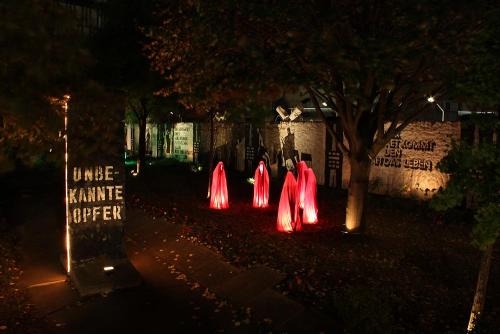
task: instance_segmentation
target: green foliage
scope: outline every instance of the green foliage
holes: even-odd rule
[[[482,249],[494,243],[500,234],[500,149],[495,145],[484,142],[474,146],[465,143],[455,144],[448,154],[437,166],[442,172],[450,173],[451,177],[447,187],[438,193],[431,203],[431,207],[437,210],[442,211],[462,205],[466,196],[470,196],[474,199],[475,207],[475,224],[473,230],[473,241],[476,246]]]
[[[486,204],[478,209],[476,214],[474,217],[477,222],[473,229],[473,244],[480,248],[484,248],[486,245],[490,245],[495,243],[498,238],[500,234],[500,202],[490,203]]]

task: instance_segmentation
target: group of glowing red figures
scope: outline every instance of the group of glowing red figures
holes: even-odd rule
[[[317,216],[318,212],[316,194],[317,194],[316,183],[316,178],[312,169],[308,167],[304,161],[300,161],[297,165],[297,180],[291,171],[288,171],[283,186],[279,202],[277,222],[277,230],[283,232],[293,232],[302,230],[302,223],[307,224],[315,224],[318,220]],[[210,202],[210,208],[215,209],[225,209],[229,207],[227,185],[223,162],[219,162],[213,172],[212,179]],[[253,207],[258,208],[266,208],[269,204],[269,175],[266,167],[263,161],[261,161],[255,171],[254,180]]]

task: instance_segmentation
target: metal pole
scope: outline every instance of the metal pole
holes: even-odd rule
[[[445,118],[445,111],[436,101],[436,104],[441,111],[442,113],[442,122],[444,122]]]

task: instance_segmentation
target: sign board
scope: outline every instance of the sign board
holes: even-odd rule
[[[192,162],[193,160],[193,123],[176,123],[174,127],[173,143],[174,147],[173,152],[173,157],[179,161]]]
[[[65,166],[66,190],[66,224],[67,270],[78,289],[83,295],[108,291],[110,286],[120,286],[119,282],[109,282],[102,277],[103,267],[114,268],[120,266],[127,272],[134,271],[132,266],[128,263],[123,244],[123,237],[125,216],[124,189],[125,173],[123,157],[123,100],[118,96],[100,91],[94,91],[76,94],[70,98],[65,108],[66,148]],[[120,275],[124,280],[131,275]],[[134,285],[137,280],[134,275]]]
[[[253,161],[255,157],[255,148],[251,146],[247,146],[245,150],[245,159],[251,161]]]
[[[378,154],[373,163],[375,166],[382,167],[416,169],[431,172],[435,167],[431,158],[436,148],[436,141],[433,139],[426,139],[422,140],[417,138],[408,138],[404,139],[398,134],[387,143],[385,149]],[[417,157],[422,151],[424,154],[420,154],[423,158]],[[414,157],[410,158],[412,153],[416,153]],[[430,152],[428,155],[424,153]]]
[[[74,263],[98,256],[104,253],[111,256],[122,256],[121,240],[125,215],[123,169],[120,165],[110,161],[90,165],[84,162],[75,161],[69,164],[68,195],[68,214],[71,243],[71,258]]]
[[[337,169],[337,170],[341,168],[341,153],[337,151],[329,151],[328,154],[328,161],[327,159],[328,164],[328,168],[333,169]]]

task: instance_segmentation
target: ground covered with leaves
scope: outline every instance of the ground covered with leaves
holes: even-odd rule
[[[318,195],[319,223],[305,227],[304,231],[296,234],[282,234],[275,231],[277,207],[281,185],[280,180],[272,179],[270,208],[262,210],[251,208],[252,185],[245,183],[245,175],[229,173],[228,182],[230,209],[218,211],[209,209],[207,198],[207,174],[194,172],[184,165],[160,166],[153,165],[140,176],[128,179],[128,205],[143,207],[157,218],[164,217],[184,225],[184,237],[204,244],[220,253],[232,263],[241,267],[248,267],[263,264],[285,272],[287,277],[277,288],[286,294],[312,308],[334,317],[344,324],[347,333],[462,333],[467,323],[481,253],[470,245],[470,228],[463,213],[452,213],[440,219],[426,204],[410,200],[394,199],[378,196],[370,196],[367,209],[367,228],[363,236],[353,238],[342,234],[346,199],[345,192],[320,187]],[[498,318],[500,314],[500,269],[498,256],[494,259],[486,307],[489,318]]]
[[[20,279],[24,273],[21,264],[21,251],[19,248],[19,237],[17,231],[19,221],[14,213],[16,204],[20,196],[22,196],[22,190],[26,184],[33,184],[38,175],[31,175],[28,177],[24,173],[21,178],[19,174],[11,173],[13,174],[3,175],[0,179],[0,187],[2,190],[0,194],[0,333],[45,333],[46,323],[41,319],[34,316],[33,306],[29,302],[29,300],[25,290],[21,289],[18,285]]]
[[[36,327],[33,323],[32,312],[31,308],[23,291],[19,289],[16,285],[20,277],[23,273],[19,265],[18,257],[15,248],[15,241],[13,235],[3,233],[0,238],[0,329],[0,333],[22,333],[25,329],[29,328],[29,332]]]

